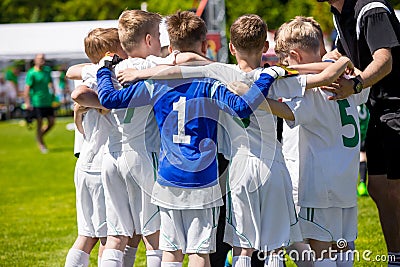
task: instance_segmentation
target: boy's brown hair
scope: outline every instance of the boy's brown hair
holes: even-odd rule
[[[320,33],[317,27],[314,26],[311,22],[301,19],[294,19],[281,25],[279,29],[275,32],[275,52],[282,64],[289,54],[292,49],[298,48],[305,51],[319,51],[320,45]]]
[[[88,34],[84,39],[85,52],[88,57],[92,63],[97,63],[104,57],[107,52],[117,53],[120,47],[120,42],[118,34],[118,28],[98,28],[91,30]]]
[[[262,18],[257,15],[250,14],[241,16],[235,20],[235,22],[231,25],[230,32],[231,37],[230,41],[237,51],[247,52],[255,50],[259,51],[264,47],[267,39],[268,30],[266,22]]]
[[[147,35],[145,34],[158,35],[159,27],[162,18],[159,14],[140,10],[126,10],[121,13],[119,19],[119,23],[118,28],[119,36],[123,49],[128,53],[134,50],[137,46]]]
[[[178,12],[168,17],[166,21],[168,34],[170,39],[170,45],[175,49],[183,51],[192,51],[192,49],[198,42],[202,42],[206,40],[207,28],[204,20],[191,11],[178,11]]]

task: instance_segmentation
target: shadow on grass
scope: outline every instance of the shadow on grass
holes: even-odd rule
[[[61,147],[50,147],[50,153],[60,153],[68,151],[72,152],[71,153],[72,156],[73,154],[74,148],[71,146],[63,146]]]

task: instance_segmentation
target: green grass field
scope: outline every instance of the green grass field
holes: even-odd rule
[[[34,130],[29,130],[17,120],[0,122],[0,230],[0,266],[63,266],[65,257],[77,234],[75,207],[75,193],[73,179],[74,168],[76,159],[73,155],[73,146],[74,132],[66,130],[66,125],[72,122],[72,118],[59,118],[53,131],[45,138],[50,152],[42,155],[35,144]],[[356,247],[360,253],[361,262],[356,262],[354,266],[386,266],[381,262],[376,262],[374,257],[387,254],[375,206],[369,197],[359,198],[359,236],[356,242]],[[145,266],[145,256],[142,246],[138,253],[135,266]],[[97,266],[97,248],[91,255],[91,266]],[[371,250],[370,261],[362,260],[362,253],[367,250]],[[291,262],[288,266],[294,266]]]

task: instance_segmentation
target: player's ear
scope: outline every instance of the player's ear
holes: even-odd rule
[[[266,53],[268,51],[269,47],[269,41],[265,41],[264,48],[263,46],[263,51],[261,52]]]
[[[171,54],[173,52],[173,48],[170,44],[168,47],[168,52]]]
[[[207,54],[208,45],[208,41],[207,40],[203,40],[205,41],[202,41],[201,48],[202,53],[205,55]]]
[[[292,50],[289,51],[289,56],[290,58],[298,63],[300,63],[302,59],[301,55],[297,51],[292,49]]]
[[[151,46],[152,38],[153,37],[149,34],[146,34],[145,38],[145,42],[147,46]]]
[[[234,57],[236,53],[236,48],[234,46],[230,41],[229,44],[229,48],[230,52]]]

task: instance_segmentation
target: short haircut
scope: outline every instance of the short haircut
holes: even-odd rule
[[[294,19],[281,25],[275,34],[275,52],[281,62],[285,60],[289,54],[290,50],[297,48],[306,51],[319,51],[320,45],[320,32],[311,22],[300,19]]]
[[[135,49],[141,41],[148,34],[155,35],[160,23],[162,18],[159,14],[140,10],[126,10],[121,13],[119,19],[118,30],[121,43],[124,50],[129,53]]]
[[[249,52],[253,50],[261,51],[264,46],[267,39],[268,30],[266,22],[262,18],[257,15],[250,14],[241,16],[235,20],[230,29],[230,34],[231,38],[230,41],[233,45],[238,51]]]
[[[106,52],[110,52],[117,53],[120,47],[120,43],[118,35],[118,28],[97,28],[90,31],[84,40],[85,52],[88,57],[92,63],[97,63],[104,57]]]
[[[191,11],[178,11],[178,12],[168,17],[166,21],[168,34],[170,39],[170,45],[175,49],[183,51],[191,51],[196,44],[206,40],[207,28],[204,20]]]

